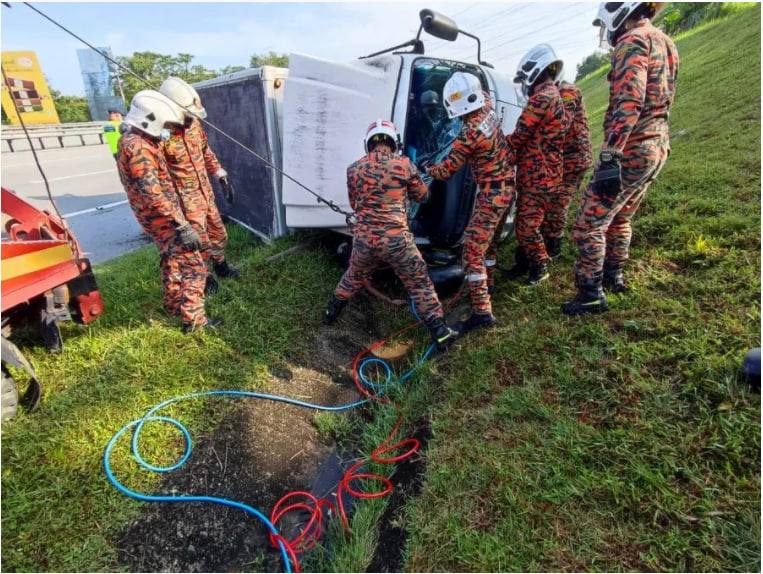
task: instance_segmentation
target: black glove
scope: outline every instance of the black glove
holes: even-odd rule
[[[176,229],[178,240],[183,246],[192,251],[198,251],[202,249],[202,242],[199,235],[192,227],[190,223],[185,223]]]
[[[229,179],[227,175],[220,178],[219,181],[225,198],[227,202],[233,204],[235,197],[235,191],[232,184]]]
[[[600,161],[594,172],[592,183],[595,192],[600,196],[613,201],[622,191],[622,187],[620,157],[612,153],[603,151],[600,155]]]

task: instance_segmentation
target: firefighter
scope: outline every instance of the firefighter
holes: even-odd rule
[[[400,139],[395,126],[389,121],[380,119],[371,124],[365,138],[366,154],[347,169],[348,197],[357,219],[349,267],[338,284],[324,314],[324,324],[334,323],[350,298],[364,287],[367,279],[380,264],[388,264],[402,282],[413,301],[418,316],[429,330],[433,341],[441,351],[454,343],[458,333],[447,326],[443,318],[443,309],[435,291],[425,263],[408,228],[407,212],[410,201],[421,202],[427,200],[428,190],[412,162],[406,157],[399,155]]]
[[[121,134],[120,127],[123,120],[123,116],[121,110],[115,109],[108,109],[108,122],[104,125],[103,132],[104,138],[109,147],[110,151],[115,159],[117,159],[118,149],[118,145]]]
[[[592,156],[588,120],[580,89],[572,83],[562,81],[559,85],[559,92],[570,119],[570,124],[564,140],[563,155],[563,177],[557,201],[548,208],[542,227],[542,233],[547,252],[552,261],[561,255],[563,238],[570,202],[577,191],[587,170],[592,164]]]
[[[469,164],[478,189],[472,216],[464,232],[463,253],[463,263],[470,294],[472,315],[457,328],[462,334],[476,328],[492,326],[496,321],[492,313],[489,284],[495,264],[497,242],[514,194],[514,171],[507,145],[489,95],[484,91],[479,78],[471,73],[455,72],[443,87],[443,103],[449,118],[462,118],[463,122],[460,130],[447,157],[441,162],[427,168],[427,174],[436,179],[445,180],[455,173],[465,164]]]
[[[207,318],[204,307],[204,290],[206,270],[200,250],[203,246],[200,237],[186,218],[166,165],[162,149],[162,140],[169,136],[168,125],[182,125],[184,119],[182,110],[162,94],[152,90],[143,90],[134,95],[125,123],[128,127],[120,139],[117,163],[120,177],[135,215],[142,228],[153,240],[159,249],[165,310],[171,315],[181,317],[185,333],[219,324],[218,320]]]
[[[606,38],[613,51],[609,75],[610,99],[604,122],[604,141],[591,183],[584,194],[582,207],[573,228],[573,236],[579,252],[575,267],[576,297],[562,305],[562,311],[569,315],[605,312],[608,308],[602,287],[619,294],[628,291],[621,272],[628,258],[631,238],[631,220],[642,201],[650,184],[658,175],[670,153],[668,126],[669,111],[674,99],[679,57],[674,41],[650,22],[659,7],[658,2],[601,3],[594,25],[601,28],[602,39]]]
[[[563,175],[562,156],[564,138],[569,125],[569,119],[556,84],[561,74],[563,65],[549,45],[541,43],[527,52],[520,61],[514,82],[521,84],[522,93],[528,99],[513,132],[507,139],[516,157],[517,167],[517,204],[516,227],[517,246],[515,264],[508,272],[509,278],[518,279],[528,274],[527,285],[535,286],[549,277],[548,264],[550,259],[542,232],[544,221],[560,209],[560,195]]]
[[[227,202],[232,203],[236,197],[228,175],[209,146],[206,135],[199,120],[206,118],[206,112],[195,89],[180,78],[170,76],[160,87],[160,91],[183,108],[185,115],[185,124],[171,128],[171,136],[163,145],[169,169],[181,197],[187,217],[205,244],[203,255],[209,271],[207,279],[207,293],[214,293],[219,288],[211,270],[220,278],[239,278],[240,272],[228,263],[225,257],[225,249],[227,242],[227,233],[216,203],[209,175],[218,179]]]

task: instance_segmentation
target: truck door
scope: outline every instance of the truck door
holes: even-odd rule
[[[515,85],[511,79],[488,68],[482,68],[489,78],[491,82],[491,89],[495,90],[496,104],[495,109],[502,122],[502,130],[507,135],[513,132],[525,103],[518,100]]]
[[[364,154],[363,139],[369,124],[378,118],[391,119],[402,61],[400,56],[388,55],[345,63],[337,63],[299,54],[290,54],[289,59],[289,76],[285,88],[283,110],[283,170],[328,200],[332,200],[345,210],[350,210],[346,186],[346,168]],[[334,212],[288,178],[283,178],[283,199],[287,226],[295,228],[342,228],[346,226],[344,216]]]

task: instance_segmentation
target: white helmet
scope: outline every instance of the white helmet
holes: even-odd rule
[[[377,119],[368,128],[364,141],[365,148],[367,153],[371,151],[370,147],[376,144],[381,144],[390,145],[396,152],[400,146],[400,136],[394,124],[390,121],[381,119]]]
[[[160,92],[153,90],[143,90],[136,93],[132,99],[130,109],[123,122],[154,137],[161,137],[162,131],[167,123],[182,125],[184,121],[184,114],[181,108]]]
[[[190,85],[181,78],[170,76],[162,83],[159,89],[161,93],[168,97],[184,109],[186,116],[194,116],[200,119],[204,119],[207,115],[206,111],[202,105],[200,97],[197,91]]]
[[[539,44],[528,51],[520,60],[514,82],[521,85],[523,95],[528,98],[530,89],[542,72],[548,68],[553,67],[551,71],[555,72],[551,79],[555,82],[561,77],[563,66],[563,62],[557,58],[553,48],[547,44]]]
[[[597,15],[592,25],[600,27],[600,46],[603,48],[614,46],[617,33],[628,18],[643,4],[651,4],[654,11],[657,11],[662,3],[628,2],[600,2]]]
[[[482,86],[478,77],[474,74],[461,72],[455,72],[448,80],[445,84],[443,90],[443,104],[450,119],[461,116],[481,108],[485,105],[485,98]]]

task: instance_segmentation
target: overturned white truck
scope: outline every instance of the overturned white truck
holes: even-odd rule
[[[454,40],[461,34],[477,38],[459,29],[452,20],[429,10],[422,10],[419,36],[407,43],[343,64],[299,54],[289,54],[289,69],[266,67],[239,72],[196,84],[208,114],[208,120],[329,201],[350,212],[346,186],[346,168],[363,154],[363,138],[368,125],[376,118],[391,119],[401,132],[403,150],[415,163],[445,157],[460,124],[460,119],[449,120],[442,105],[430,106],[434,94],[439,97],[445,83],[456,70],[476,74],[491,95],[505,134],[512,132],[521,109],[513,81],[481,60],[478,38],[477,64],[428,56],[420,39],[422,30],[445,40]],[[265,238],[275,238],[297,228],[326,228],[347,231],[345,218],[286,177],[214,130],[208,130],[210,143],[230,174],[238,195],[233,206],[217,201],[226,216]],[[411,208],[411,228],[436,284],[459,282],[463,273],[459,264],[462,235],[471,213],[476,188],[467,166],[448,181],[433,181],[429,202]],[[513,217],[508,218],[506,230],[513,229]]]

